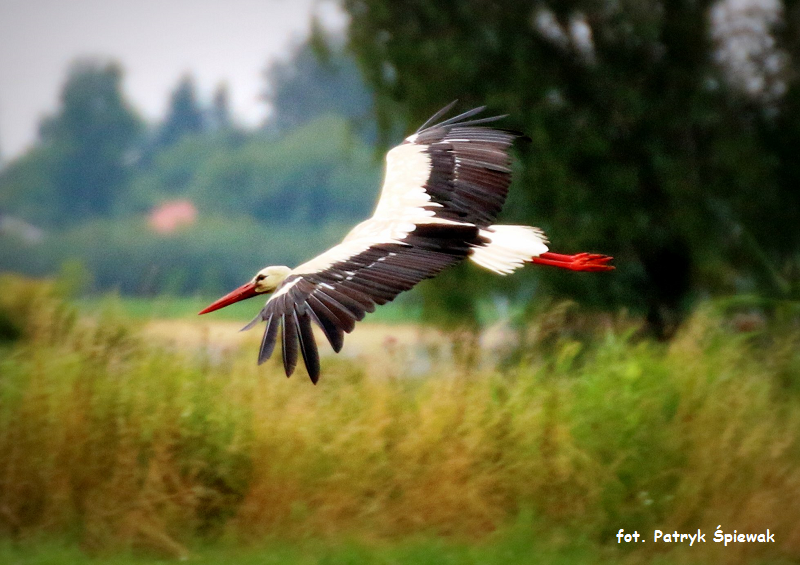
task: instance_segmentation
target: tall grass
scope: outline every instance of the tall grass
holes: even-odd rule
[[[256,368],[250,351],[220,355],[206,346],[190,352],[172,351],[146,341],[127,320],[107,313],[79,318],[47,285],[7,278],[0,282],[0,308],[20,336],[0,348],[0,533],[16,539],[52,533],[77,537],[87,548],[144,547],[180,556],[197,537],[245,540],[346,536],[369,541],[423,534],[475,540],[531,514],[540,531],[569,531],[600,545],[615,544],[617,529],[642,532],[704,529],[708,543],[691,554],[735,563],[757,556],[800,555],[800,339],[793,331],[744,333],[732,329],[709,308],[699,310],[669,345],[633,338],[633,332],[607,330],[590,343],[548,330],[548,343],[534,341],[512,366],[465,376],[455,367],[443,368],[421,380],[368,375],[353,361],[330,359],[323,363],[323,380],[315,388],[300,374],[287,381],[273,363]],[[776,543],[722,548],[710,541],[718,523],[729,532],[775,531]],[[638,550],[652,552],[665,549],[649,543]]]

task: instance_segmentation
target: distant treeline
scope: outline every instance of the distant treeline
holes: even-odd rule
[[[91,290],[117,289],[134,294],[205,292],[212,295],[240,282],[266,263],[292,265],[333,243],[352,223],[369,214],[381,178],[370,140],[376,135],[366,126],[372,100],[351,58],[335,53],[322,62],[303,44],[285,61],[274,63],[266,72],[265,96],[273,110],[263,126],[251,131],[238,126],[229,109],[226,86],[218,87],[209,105],[202,104],[191,76],[183,77],[172,94],[166,116],[160,123],[146,124],[126,99],[121,87],[123,72],[118,64],[95,60],[79,61],[70,69],[57,112],[42,122],[36,146],[0,170],[0,268],[40,275],[56,274],[64,262],[83,264]],[[152,213],[165,203],[180,201],[193,212],[183,226],[175,225],[166,232],[152,228]]]

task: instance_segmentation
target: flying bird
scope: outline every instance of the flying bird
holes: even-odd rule
[[[547,265],[577,271],[610,271],[612,256],[584,253],[567,255],[550,252],[543,232],[536,227],[493,224],[506,199],[511,176],[509,149],[516,138],[525,137],[517,132],[484,126],[506,115],[471,119],[486,108],[481,106],[435,124],[454,107],[455,101],[432,116],[418,130],[386,154],[386,173],[378,202],[372,217],[354,227],[339,244],[293,269],[286,266],[268,266],[257,273],[251,280],[200,311],[204,314],[257,295],[271,294],[264,307],[243,331],[263,321],[266,325],[258,356],[259,365],[271,357],[280,333],[284,370],[288,377],[294,372],[300,352],[312,382],[316,384],[320,374],[319,356],[311,324],[319,326],[335,352],[341,351],[344,335],[377,306],[393,300],[399,293],[468,258],[479,265],[504,276],[528,263]]]

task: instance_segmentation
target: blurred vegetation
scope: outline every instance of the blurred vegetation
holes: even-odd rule
[[[185,135],[198,134],[204,130],[204,113],[197,100],[196,88],[192,76],[184,76],[172,94],[167,114],[159,129],[156,142],[159,146],[167,147],[177,142]]]
[[[79,61],[70,69],[57,113],[43,121],[38,145],[0,170],[0,271],[15,271],[39,276],[56,274],[65,261],[81,260],[94,284],[85,291],[115,289],[126,294],[195,293],[217,294],[241,283],[266,264],[295,265],[338,242],[348,229],[370,213],[378,194],[381,171],[363,128],[351,122],[359,112],[369,112],[369,94],[358,77],[352,58],[332,50],[324,64],[313,57],[307,45],[299,45],[288,60],[273,65],[268,73],[273,114],[260,130],[244,131],[231,118],[225,85],[219,85],[208,108],[201,103],[192,76],[184,76],[174,88],[164,122],[147,127],[128,105],[120,88],[122,73],[118,65],[94,60]],[[198,221],[168,233],[159,233],[148,224],[149,214],[163,203],[186,199],[198,210]],[[322,104],[344,92],[355,97],[348,106]]]
[[[143,126],[142,121],[125,100],[121,86],[123,70],[116,64],[86,60],[73,64],[61,93],[59,110],[40,124],[39,144],[27,154],[7,166],[0,177],[0,211],[21,214],[28,221],[58,226],[73,224],[110,212],[112,206],[126,188],[131,170],[129,163]]]
[[[0,256],[7,269],[41,275],[50,273],[65,261],[78,260],[91,274],[92,284],[83,290],[112,289],[129,294],[150,296],[162,293],[175,294],[200,293],[209,296],[219,293],[221,289],[238,286],[261,267],[267,253],[276,264],[291,264],[312,245],[320,251],[337,240],[345,230],[344,226],[329,225],[316,229],[316,240],[311,242],[289,237],[276,225],[262,224],[249,217],[206,215],[195,224],[167,237],[152,232],[142,216],[122,220],[100,219],[79,225],[59,233],[48,235],[40,245],[31,246],[23,243],[0,248]]]
[[[355,61],[352,57],[342,55],[341,39],[335,39],[332,46],[322,42],[309,41],[297,47],[291,59],[270,63],[264,74],[266,86],[263,98],[271,104],[272,112],[264,126],[270,132],[290,131],[321,115],[330,114],[346,117],[368,138],[374,138],[374,127],[370,127],[372,123],[372,95],[366,86]]]
[[[751,292],[775,298],[800,299],[800,163],[795,155],[800,137],[800,85],[799,81],[800,7],[797,2],[741,3],[706,0],[598,2],[594,0],[474,2],[395,2],[391,0],[343,0],[350,19],[349,42],[376,97],[376,112],[385,143],[398,122],[410,132],[449,100],[460,99],[460,110],[486,104],[492,113],[510,114],[502,125],[525,132],[533,141],[521,149],[515,185],[501,220],[542,226],[558,251],[597,251],[617,257],[615,275],[583,277],[552,270],[514,276],[519,289],[533,286],[532,277],[542,280],[539,289],[550,296],[566,296],[613,311],[620,305],[643,312],[656,336],[670,336],[698,296]],[[449,271],[425,289],[426,309],[442,304],[467,304],[487,286],[488,277],[463,268]],[[712,9],[728,10],[727,29],[712,28]],[[470,319],[472,308],[441,308],[438,315]],[[747,64],[757,70],[744,89],[728,75],[751,72]],[[734,52],[735,63],[722,64],[726,47]]]
[[[634,338],[635,325],[620,318],[603,322],[607,330],[582,333],[563,307],[543,313],[527,330],[512,363],[467,374],[443,360],[424,379],[402,378],[405,370],[386,355],[383,370],[366,374],[360,363],[336,357],[323,359],[324,380],[314,388],[301,375],[287,381],[275,363],[256,368],[250,351],[221,350],[210,344],[178,351],[148,340],[126,319],[105,308],[82,317],[56,295],[53,285],[5,276],[0,283],[0,313],[17,334],[0,345],[0,533],[12,539],[32,539],[41,534],[70,536],[90,550],[126,547],[182,556],[196,540],[352,539],[370,543],[422,535],[474,542],[523,522],[516,536],[563,540],[559,546],[617,552],[614,535],[619,528],[649,532],[656,528],[712,531],[718,524],[741,531],[775,531],[776,544],[724,549],[726,563],[798,554],[800,513],[800,337],[793,316],[742,318],[735,304],[699,309],[669,345]],[[718,561],[721,548],[711,542],[691,550],[692,559]],[[649,544],[636,549],[642,559],[654,559],[665,548]]]
[[[427,536],[388,543],[369,543],[350,540],[327,540],[307,539],[286,543],[275,540],[249,547],[215,544],[194,548],[188,559],[195,565],[226,565],[232,563],[239,565],[351,565],[365,563],[385,564],[454,565],[503,565],[512,564],[561,565],[620,564],[629,562],[617,551],[598,551],[597,546],[584,539],[574,539],[568,544],[561,540],[531,534],[532,522],[524,518],[507,529],[489,537],[480,544],[450,540],[442,540]],[[89,555],[74,544],[66,542],[4,543],[0,539],[0,561],[17,565],[139,565],[165,562],[159,556],[142,552],[117,552],[112,555],[102,553]],[[688,555],[680,562],[688,564],[704,563]],[[673,563],[669,559],[656,558],[651,561],[654,565]],[[789,563],[789,561],[771,560],[763,563]]]

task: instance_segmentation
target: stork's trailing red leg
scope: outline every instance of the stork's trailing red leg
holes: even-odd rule
[[[582,271],[597,272],[615,270],[614,266],[608,264],[614,257],[597,254],[581,253],[573,255],[567,255],[549,252],[545,252],[538,256],[532,258],[532,263],[557,267],[577,271]]]

